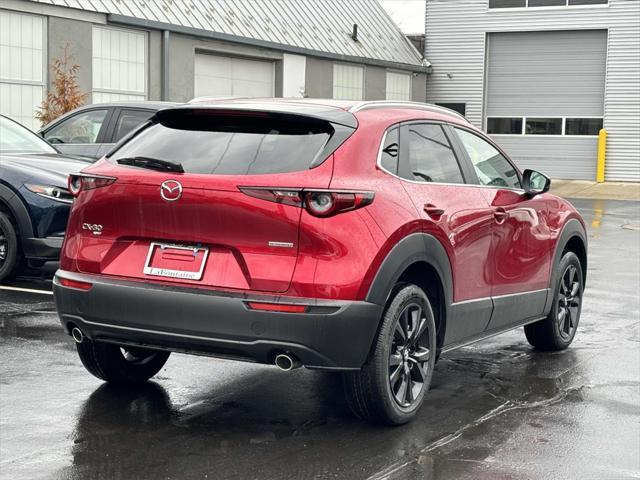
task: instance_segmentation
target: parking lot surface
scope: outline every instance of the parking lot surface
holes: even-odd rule
[[[174,354],[154,381],[137,388],[115,388],[90,376],[81,365],[71,339],[63,333],[55,313],[50,281],[54,266],[19,279],[0,291],[0,477],[8,479],[306,479],[311,478],[380,479],[640,479],[640,205],[635,202],[575,200],[589,227],[589,268],[581,322],[573,346],[564,352],[539,353],[531,349],[520,329],[445,355],[436,366],[431,391],[416,421],[398,428],[374,427],[352,418],[343,400],[339,375],[301,369],[284,373],[273,367]]]

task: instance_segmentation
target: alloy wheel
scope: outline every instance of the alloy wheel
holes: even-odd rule
[[[0,266],[1,266],[5,263],[8,256],[8,239],[6,233],[3,229],[1,225],[0,228]]]
[[[401,407],[410,407],[419,397],[425,385],[429,360],[432,353],[429,348],[429,333],[427,327],[427,320],[422,306],[416,303],[411,303],[404,308],[396,325],[389,357],[389,364],[388,371],[390,387],[395,400]]]
[[[558,298],[557,317],[556,318],[559,332],[562,338],[566,340],[571,338],[577,326],[578,317],[580,306],[581,287],[576,265],[569,265],[564,272],[561,278],[560,282]]]

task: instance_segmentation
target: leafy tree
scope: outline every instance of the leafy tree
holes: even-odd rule
[[[62,56],[53,60],[51,64],[51,70],[53,74],[52,89],[48,91],[45,99],[39,108],[35,113],[35,118],[39,120],[44,125],[49,123],[62,115],[83,105],[87,99],[88,93],[82,93],[79,87],[77,75],[81,66],[77,64],[73,63],[73,57],[69,51],[70,47],[68,43],[61,47]]]

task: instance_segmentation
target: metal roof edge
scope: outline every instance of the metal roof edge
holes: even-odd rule
[[[429,62],[418,64],[407,64],[366,57],[350,56],[310,49],[279,43],[211,31],[139,18],[116,14],[107,14],[108,23],[159,30],[163,30],[183,34],[258,47],[275,49],[291,53],[331,59],[346,62],[358,63],[420,73],[430,73],[431,69]]]

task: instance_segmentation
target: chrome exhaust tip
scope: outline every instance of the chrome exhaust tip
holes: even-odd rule
[[[300,367],[301,365],[300,361],[286,353],[282,353],[277,355],[275,359],[275,365],[283,371],[289,371]]]
[[[82,343],[84,339],[84,334],[79,328],[75,327],[71,330],[71,334],[74,341],[78,344]]]

